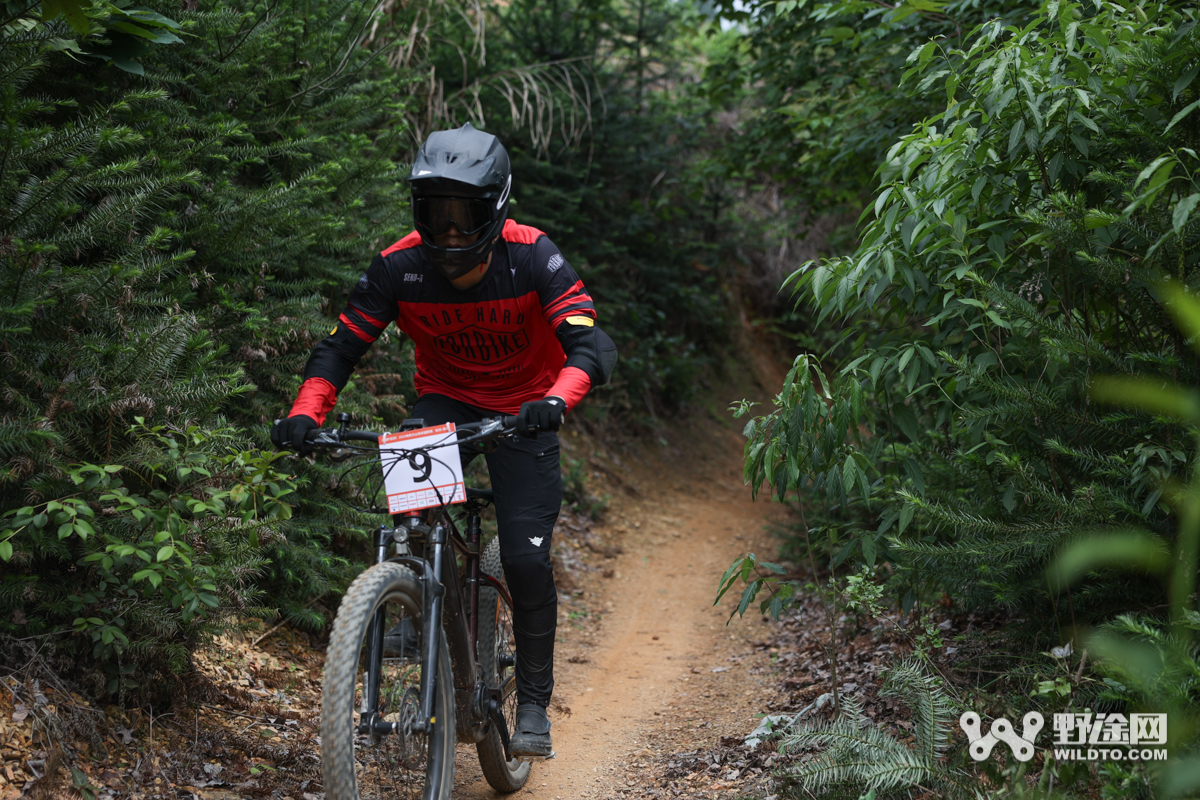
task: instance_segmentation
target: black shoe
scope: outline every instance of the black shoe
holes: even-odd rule
[[[402,658],[416,658],[419,653],[419,639],[411,620],[407,617],[386,633],[383,640],[385,657]]]
[[[549,732],[551,724],[544,707],[531,703],[518,705],[516,716],[515,731],[510,740],[510,753],[513,758],[547,758],[552,755],[551,738]]]

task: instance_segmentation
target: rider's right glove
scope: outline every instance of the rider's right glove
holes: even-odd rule
[[[306,415],[301,414],[291,416],[283,420],[276,420],[271,430],[271,441],[278,449],[292,449],[302,456],[312,452],[312,447],[305,443],[306,435],[312,430],[320,428],[320,424],[314,419]]]

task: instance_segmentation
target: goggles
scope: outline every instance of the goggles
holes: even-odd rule
[[[413,204],[414,223],[423,235],[436,236],[445,232],[453,225],[462,235],[469,236],[483,232],[495,219],[495,211],[492,201],[482,198],[440,197],[414,197]]]

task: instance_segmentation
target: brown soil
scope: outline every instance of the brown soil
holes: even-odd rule
[[[657,793],[662,787],[648,785],[639,777],[674,752],[709,748],[724,738],[747,735],[774,695],[773,683],[761,668],[771,654],[746,655],[761,626],[757,613],[725,625],[736,590],[719,609],[712,607],[720,576],[735,558],[749,551],[772,556],[775,547],[766,526],[782,518],[783,508],[763,501],[754,503],[741,480],[741,437],[727,428],[709,424],[697,441],[668,443],[630,459],[592,457],[609,475],[620,476],[619,494],[597,534],[622,554],[582,565],[571,578],[577,587],[561,605],[560,640],[556,654],[556,701],[551,713],[556,759],[536,764],[525,791],[539,798],[613,797],[620,792]],[[456,797],[483,798],[496,795],[482,779],[472,747],[460,746]],[[703,788],[711,792],[721,776],[707,773]],[[729,790],[746,781],[724,782]]]

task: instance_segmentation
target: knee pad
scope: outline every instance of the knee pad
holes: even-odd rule
[[[553,570],[548,549],[501,559],[510,594],[516,611],[527,612],[535,611],[557,603],[557,594],[553,579]]]

